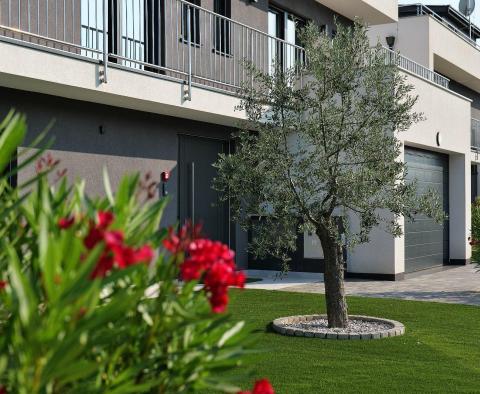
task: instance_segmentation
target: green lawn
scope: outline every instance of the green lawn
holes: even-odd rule
[[[256,290],[232,291],[232,301],[229,307],[234,319],[244,319],[253,331],[256,339],[256,348],[265,351],[249,357],[249,364],[256,377],[269,377],[279,394],[308,393],[433,393],[445,392],[466,393],[480,392],[480,307],[434,303],[352,297],[349,298],[349,311],[353,314],[363,314],[394,319],[406,324],[406,335],[399,337],[369,341],[337,341],[283,336],[273,333],[268,324],[276,317],[324,312],[324,297],[320,295]],[[249,379],[240,384],[244,387],[250,387]]]

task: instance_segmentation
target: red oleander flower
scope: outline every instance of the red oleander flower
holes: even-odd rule
[[[7,287],[8,283],[8,282],[3,280],[0,280],[0,291],[4,290]],[[1,391],[0,393],[1,394]]]
[[[67,229],[71,227],[74,223],[75,222],[75,218],[73,216],[69,216],[69,217],[60,218],[58,221],[58,227],[61,229]]]
[[[112,270],[114,265],[114,261],[113,256],[109,255],[104,252],[101,256],[96,265],[90,276],[91,278],[92,279],[104,277]]]
[[[241,391],[237,394],[275,394],[274,390],[268,379],[262,379],[257,381],[256,381],[254,386],[253,391]]]
[[[114,215],[112,212],[108,211],[99,211],[97,214],[98,225],[99,229],[104,230],[109,227],[112,223],[114,219]]]
[[[85,247],[90,250],[96,247],[100,242],[104,242],[105,247],[90,277],[93,278],[105,277],[114,267],[121,269],[127,268],[129,266],[139,263],[149,263],[153,257],[153,250],[149,245],[145,245],[137,249],[124,244],[124,234],[118,230],[108,230],[109,226],[114,222],[114,213],[107,211],[101,211],[97,213],[97,222],[91,221],[89,231],[84,240]]]
[[[0,394],[7,394],[7,390],[6,389],[4,386],[0,386]]]
[[[201,231],[201,224],[192,225],[191,221],[187,221],[178,231],[179,232],[175,233],[173,228],[169,226],[168,232],[168,236],[163,242],[164,247],[168,250],[175,255],[183,251],[187,250],[191,242],[199,238]]]
[[[228,304],[228,288],[234,286],[244,288],[245,276],[243,273],[235,271],[234,253],[228,246],[221,243],[202,238],[197,238],[200,229],[199,225],[192,229],[191,223],[188,223],[175,234],[172,229],[169,229],[169,236],[164,242],[164,246],[175,255],[182,253],[186,253],[186,258],[180,265],[180,276],[182,280],[187,281],[204,279],[204,289],[207,294],[213,313],[220,313],[224,312]]]

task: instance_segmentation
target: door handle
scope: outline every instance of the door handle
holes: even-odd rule
[[[191,162],[190,169],[190,182],[191,180],[190,191],[191,192],[190,199],[191,220],[193,227],[195,224],[195,162]]]

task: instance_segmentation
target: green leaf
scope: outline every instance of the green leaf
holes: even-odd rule
[[[110,179],[108,174],[108,170],[105,166],[103,169],[103,180],[105,192],[108,199],[112,207],[113,206],[115,205],[115,199],[112,192]]]
[[[25,116],[18,113],[13,114],[11,111],[0,127],[0,172],[2,172],[10,161],[16,150],[24,140],[26,134],[27,128]]]
[[[9,258],[9,275],[12,287],[16,294],[19,305],[19,312],[21,320],[24,326],[28,326],[30,322],[31,317],[36,311],[38,303],[28,280],[22,272],[20,262],[17,254],[13,247],[7,244],[3,246],[7,249],[7,251]]]

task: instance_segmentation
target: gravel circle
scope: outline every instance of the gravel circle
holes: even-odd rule
[[[311,337],[329,339],[350,340],[359,339],[363,340],[372,339],[379,339],[403,335],[405,331],[404,325],[396,321],[387,319],[358,315],[349,315],[349,326],[345,328],[328,328],[327,315],[300,315],[278,318],[273,321],[272,327],[277,333],[290,336]]]
[[[394,324],[372,321],[367,321],[359,319],[350,319],[348,328],[328,328],[328,320],[325,318],[318,318],[314,320],[280,325],[286,328],[302,329],[304,331],[312,332],[339,333],[354,334],[373,333],[390,329],[394,327]]]

